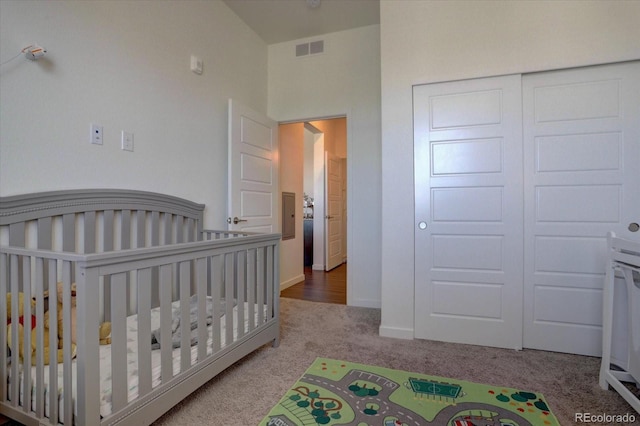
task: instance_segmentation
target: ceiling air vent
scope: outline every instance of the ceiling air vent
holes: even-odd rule
[[[313,41],[308,43],[304,43],[296,45],[296,57],[301,57],[311,55],[319,54],[324,52],[324,40],[319,40],[317,41]]]

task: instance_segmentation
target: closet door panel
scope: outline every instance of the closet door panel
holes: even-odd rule
[[[525,208],[524,225],[524,297],[524,347],[597,356],[601,354],[602,290],[606,257],[606,232],[613,231],[625,238],[640,241],[640,233],[629,232],[628,223],[640,221],[640,121],[640,62],[530,74],[523,77],[524,193]]]
[[[521,78],[517,75],[419,86],[414,88],[415,197],[416,203],[415,260],[415,336],[420,338],[512,348],[522,348],[522,171]]]

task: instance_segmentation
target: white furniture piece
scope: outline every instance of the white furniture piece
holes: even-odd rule
[[[276,347],[279,342],[279,234],[260,234],[237,231],[207,231],[202,224],[204,205],[161,194],[130,190],[86,189],[0,197],[0,313],[0,413],[27,425],[55,424],[96,426],[149,424],[210,379],[257,348],[271,342]],[[43,330],[45,305],[44,292],[54,290],[60,281],[63,288],[63,361],[58,363],[56,346],[50,346],[52,355],[45,359]],[[73,352],[70,336],[72,282],[77,287],[77,357]],[[24,294],[25,300],[34,300],[34,306],[25,303],[24,327],[19,325],[17,296],[7,305],[7,294]],[[98,328],[101,321],[111,321],[111,345],[99,345]],[[36,352],[7,351],[8,337],[14,342],[22,338],[27,349],[35,342]],[[50,335],[57,336],[56,315],[53,308]],[[161,345],[151,343],[159,333]],[[11,319],[3,314],[11,307]]]
[[[622,382],[628,382],[640,387],[640,243],[630,241],[616,237],[611,231],[608,235],[608,246],[609,256],[605,278],[603,309],[603,351],[600,375],[600,386],[606,390],[610,385],[640,414],[640,400]],[[622,365],[617,369],[611,365],[613,324],[614,312],[614,295],[617,274],[623,278],[627,293],[628,341],[628,355],[626,365]]]

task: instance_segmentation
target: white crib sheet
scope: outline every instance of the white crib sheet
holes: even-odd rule
[[[134,401],[138,396],[138,365],[137,352],[138,344],[137,315],[133,315],[127,318],[127,352],[128,390],[128,402]],[[100,350],[100,413],[103,418],[112,413],[112,402],[111,398],[112,390],[111,345],[101,345]],[[152,350],[152,388],[158,386],[161,382],[161,363],[160,350]],[[59,421],[64,423],[63,366],[58,364],[59,416]],[[49,418],[49,399],[48,395],[49,383],[49,366],[45,366],[44,378],[45,386],[45,415]],[[180,372],[181,348],[174,348],[173,353],[173,372],[174,376]],[[154,330],[160,326],[160,316],[159,307],[151,310],[151,329]],[[226,327],[225,314],[220,319],[220,348],[224,347],[226,343]],[[207,356],[212,353],[213,335],[212,326],[208,326]],[[245,333],[249,332],[249,313],[248,304],[244,302],[244,325]],[[235,341],[238,336],[237,318],[238,314],[238,306],[234,306],[233,310],[234,324],[233,336]],[[197,358],[197,345],[191,347],[191,366],[195,365]],[[77,413],[76,384],[74,379],[73,384],[74,406],[74,413]],[[179,302],[174,302],[172,306],[173,313],[179,312]],[[72,377],[76,377],[77,373],[75,359],[72,364]],[[268,322],[267,306],[263,305],[264,321]],[[35,387],[32,387],[32,399],[34,405],[32,408],[35,412]],[[258,327],[258,309],[256,304],[254,322]],[[31,367],[32,382],[35,381],[36,374],[35,367]],[[21,376],[20,391],[20,400],[23,400],[22,374]]]

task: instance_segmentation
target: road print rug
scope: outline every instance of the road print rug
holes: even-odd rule
[[[319,425],[424,426],[428,425],[449,426],[535,426],[560,425],[547,404],[542,394],[402,371],[318,357],[304,374],[260,423],[261,426]]]

